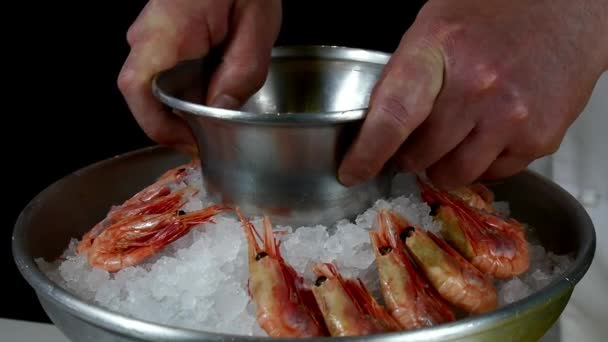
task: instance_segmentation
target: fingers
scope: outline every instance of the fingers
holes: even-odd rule
[[[474,130],[455,148],[438,161],[432,165],[426,170],[427,175],[436,186],[446,190],[451,190],[460,186],[472,183],[480,177],[496,159],[503,150],[503,145],[504,138],[495,136],[497,133],[491,130],[479,128]]]
[[[502,155],[493,162],[484,173],[480,178],[486,180],[495,180],[509,177],[514,175],[522,171],[530,164],[531,160],[511,154],[506,154]]]
[[[399,47],[389,62],[383,75],[372,95],[370,102],[370,109],[358,136],[345,157],[339,170],[339,179],[346,186],[352,186],[367,180],[377,174],[388,160],[416,127],[423,122],[432,110],[435,99],[441,88],[444,67],[441,53],[435,45],[418,37],[424,37],[414,24],[412,31],[408,31],[404,37]]]
[[[169,145],[191,145],[195,143],[191,132],[184,121],[166,110],[154,97],[150,88],[151,79],[155,73],[165,68],[172,66],[177,57],[169,49],[165,49],[163,44],[157,40],[148,42],[144,45],[132,50],[118,78],[118,86],[124,97],[131,112],[139,125],[149,137],[158,143]],[[145,58],[155,54],[157,58]]]
[[[467,137],[476,124],[471,115],[464,110],[463,101],[461,96],[451,96],[442,93],[437,100],[433,110],[429,117],[421,124],[405,142],[396,155],[395,161],[400,169],[416,172],[421,172],[440,159],[453,149]],[[447,92],[447,94],[454,94],[454,92]]]
[[[127,33],[127,39],[131,47],[131,51],[118,77],[118,86],[126,101],[129,108],[137,122],[147,135],[157,143],[174,146],[185,151],[191,150],[196,144],[191,131],[182,119],[164,108],[152,94],[151,85],[152,79],[157,73],[172,67],[182,60],[203,56],[208,52],[210,47],[225,38],[228,27],[228,17],[231,2],[223,2],[219,5],[206,1],[158,1],[150,0]]]
[[[279,0],[244,1],[238,0],[234,6],[231,21],[231,34],[228,40],[222,63],[211,79],[207,96],[207,103],[213,106],[233,109],[240,106],[263,85],[268,71],[272,47],[279,33],[281,21],[281,4]]]

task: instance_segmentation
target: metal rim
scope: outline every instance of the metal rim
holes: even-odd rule
[[[130,317],[83,300],[58,286],[39,269],[32,256],[26,255],[24,229],[27,219],[27,213],[39,204],[39,199],[65,180],[61,179],[55,182],[41,192],[28,203],[19,216],[13,231],[12,242],[12,249],[14,260],[20,272],[37,294],[56,303],[66,309],[69,313],[94,325],[102,327],[108,330],[139,338],[167,338],[179,340],[196,340],[203,338],[215,340],[236,339],[248,341],[271,340],[292,340],[288,339],[275,339],[208,332],[165,325]],[[574,204],[573,211],[584,230],[583,234],[588,237],[585,241],[569,270],[558,280],[524,299],[502,307],[491,312],[472,317],[463,318],[453,322],[422,329],[356,337],[338,337],[346,341],[387,341],[387,338],[408,338],[421,341],[449,335],[452,338],[464,337],[473,331],[479,332],[479,326],[487,325],[488,329],[492,329],[496,322],[508,320],[514,313],[521,314],[544,304],[551,299],[571,290],[584,276],[592,262],[596,246],[596,237],[592,221],[580,203],[570,194],[544,177],[532,171],[527,170],[522,172],[540,181],[554,190],[560,196],[568,198],[568,202]],[[75,172],[80,173],[122,160],[141,156],[147,154],[172,153],[168,149],[156,146],[137,150],[97,162]],[[456,332],[450,329],[456,325],[462,328]]]
[[[335,124],[361,120],[365,118],[368,107],[350,109],[341,111],[311,112],[271,113],[266,114],[218,108],[191,102],[182,99],[171,93],[164,85],[165,80],[173,74],[193,63],[199,63],[201,59],[184,62],[171,69],[159,73],[152,78],[152,92],[160,102],[178,111],[199,116],[246,123],[270,125],[284,124]],[[365,62],[384,65],[389,61],[391,54],[378,51],[335,46],[315,45],[301,45],[297,46],[284,46],[272,48],[271,59],[278,59],[299,57],[306,58],[318,58]]]

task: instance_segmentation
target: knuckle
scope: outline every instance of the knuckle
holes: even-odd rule
[[[128,94],[133,87],[133,74],[131,71],[123,69],[119,74],[116,81],[118,89],[124,94]]]
[[[179,25],[179,21],[172,19],[180,17],[176,11],[179,6],[171,6],[171,3],[163,0],[149,0],[133,23],[129,27],[126,33],[126,39],[129,45],[132,47],[142,41],[150,39],[150,36],[163,32],[170,32],[176,29]]]
[[[512,90],[507,92],[505,101],[506,115],[508,122],[515,124],[520,124],[524,123],[528,121],[530,117],[530,106],[523,100],[518,91]]]
[[[378,104],[376,110],[381,116],[381,119],[387,127],[400,131],[407,131],[410,124],[411,115],[410,113],[399,97],[393,95],[383,98]]]
[[[117,86],[118,88],[123,94],[126,93],[130,86],[131,80],[126,76],[125,72],[121,72],[117,78]]]
[[[530,117],[530,112],[529,107],[522,102],[518,101],[511,104],[507,113],[507,120],[513,123],[522,123],[527,121]]]
[[[485,63],[477,63],[473,68],[472,72],[469,77],[469,87],[472,93],[477,94],[482,93],[497,86],[501,78],[499,77],[500,73],[498,67]]]
[[[432,37],[441,43],[449,45],[460,38],[465,32],[465,27],[462,23],[458,21],[453,19],[446,15],[442,15],[438,16],[435,16],[430,24],[430,33]]]
[[[493,104],[496,113],[501,123],[511,127],[524,127],[528,126],[531,116],[532,111],[529,102],[521,95],[520,91],[512,87],[502,86],[500,92],[492,97]]]
[[[139,23],[135,22],[128,28],[126,36],[126,39],[128,43],[131,47],[139,40],[140,34]]]

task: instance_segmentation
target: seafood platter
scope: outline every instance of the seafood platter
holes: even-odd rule
[[[387,56],[376,52],[334,47],[292,47],[275,49],[268,81],[242,112],[209,109],[182,98],[176,103],[178,87],[162,82],[178,81],[192,89],[192,74],[204,80],[200,61],[172,69],[155,81],[156,95],[188,120],[199,141],[200,156],[185,156],[165,147],[151,147],[104,160],[69,175],[43,190],[23,211],[14,229],[13,250],[16,263],[54,323],[73,341],[193,341],[306,340],[337,339],[371,341],[535,341],[542,337],[558,318],[591,263],[595,249],[595,230],[586,212],[571,195],[547,179],[528,170],[494,184],[477,183],[449,192],[438,189],[422,175],[393,172],[390,168],[369,183],[348,190],[325,176],[335,174],[337,157],[361,118],[360,102],[367,98]],[[302,98],[295,114],[271,115],[268,108],[287,112],[294,95]],[[282,95],[292,81],[309,90]],[[282,144],[287,141],[298,158],[286,153]],[[310,135],[325,139],[323,144],[311,143]],[[333,84],[331,93],[314,81]],[[274,180],[281,172],[290,174],[287,180]],[[305,149],[306,144],[314,146],[314,154]],[[217,170],[234,167],[224,174]]]

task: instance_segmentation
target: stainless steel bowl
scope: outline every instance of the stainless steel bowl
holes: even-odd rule
[[[272,340],[202,332],[161,325],[128,317],[82,300],[59,287],[44,275],[37,266],[34,259],[42,257],[51,260],[59,256],[68,245],[70,238],[81,236],[105,215],[112,204],[123,201],[152,181],[166,170],[187,161],[185,157],[165,148],[154,147],[137,151],[100,162],[71,174],[48,187],[31,201],[19,217],[14,230],[12,249],[19,270],[35,291],[42,305],[52,320],[63,333],[75,341],[249,341]],[[534,226],[545,248],[557,253],[574,253],[576,260],[563,276],[540,291],[522,300],[489,313],[456,321],[452,323],[414,331],[341,339],[348,341],[390,342],[399,341],[536,341],[552,326],[566,305],[575,286],[587,271],[592,261],[596,245],[594,228],[589,217],[577,200],[552,182],[529,170],[491,187],[496,193],[497,199],[510,201],[512,214],[517,218]]]
[[[240,110],[228,110],[206,106],[201,103],[211,72],[216,69],[217,59],[212,57],[186,62],[160,74],[153,80],[153,90],[158,99],[184,116],[197,139],[207,188],[224,203],[238,205],[248,215],[268,214],[277,224],[301,225],[305,223],[330,225],[341,218],[350,217],[368,207],[378,198],[387,195],[392,171],[390,164],[374,179],[355,187],[347,188],[338,181],[337,172],[339,164],[363,121],[371,92],[390,56],[384,53],[340,47],[301,46],[297,47],[280,47],[273,50],[268,76],[264,85]]]

